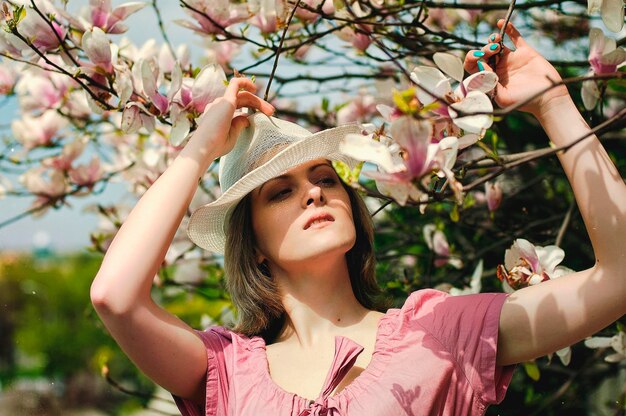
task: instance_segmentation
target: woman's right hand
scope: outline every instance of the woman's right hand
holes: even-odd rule
[[[198,127],[194,134],[208,135],[212,138],[211,142],[213,147],[211,151],[212,156],[216,158],[225,155],[233,148],[242,129],[249,125],[248,117],[244,114],[235,116],[235,111],[244,107],[260,111],[269,116],[273,114],[275,110],[273,106],[266,101],[255,95],[257,87],[250,79],[243,77],[234,77],[229,83],[223,96],[208,105],[200,119]]]

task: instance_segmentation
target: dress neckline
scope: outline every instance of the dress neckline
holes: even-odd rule
[[[335,378],[337,373],[342,370],[344,366],[336,366],[335,363],[350,361],[348,370],[353,367],[354,362],[363,350],[362,346],[350,338],[340,335],[335,336],[335,348],[333,360],[330,367],[327,371],[325,381],[321,391],[316,399],[306,398],[284,389],[273,380],[270,373],[265,340],[258,336],[251,337],[258,343],[263,360],[262,373],[273,390],[281,394],[296,398],[305,405],[309,405],[320,399],[337,400],[358,386],[364,387],[369,382],[377,378],[384,369],[384,365],[391,354],[385,348],[387,339],[393,329],[390,325],[392,317],[397,315],[400,310],[392,308],[379,318],[377,325],[376,336],[372,356],[368,364],[358,376],[338,393],[324,397],[324,390],[328,388],[328,384]]]

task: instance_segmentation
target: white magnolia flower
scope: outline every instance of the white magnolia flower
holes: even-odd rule
[[[498,78],[494,72],[486,71],[477,72],[463,81],[463,64],[459,58],[453,55],[445,53],[436,53],[433,59],[440,69],[424,66],[417,66],[411,74],[411,80],[418,85],[417,97],[421,104],[425,106],[435,103],[438,98],[449,104],[443,104],[432,111],[443,117],[452,119],[453,123],[468,133],[483,134],[485,130],[493,124],[493,106],[487,94],[497,86]],[[453,91],[450,81],[444,74],[459,82],[457,88]]]
[[[621,331],[612,337],[593,337],[589,338],[584,341],[585,346],[592,349],[599,348],[612,348],[615,352],[605,357],[605,361],[610,362],[618,362],[626,360],[626,333]]]

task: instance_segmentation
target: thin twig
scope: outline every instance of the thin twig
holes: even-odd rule
[[[387,200],[377,209],[371,215],[372,218],[394,201],[392,200]]]
[[[174,403],[167,399],[149,393],[145,393],[138,391],[129,389],[125,387],[111,377],[108,369],[103,371],[103,375],[108,384],[115,388],[117,390],[125,394],[132,396],[141,398],[161,401],[167,403]],[[175,416],[174,414],[168,413],[158,409],[152,408],[148,410],[154,411],[163,415],[170,416]],[[148,409],[147,405],[145,408]]]
[[[267,101],[271,84],[274,77],[275,72],[277,68],[279,58],[282,51],[284,41],[291,22],[294,16],[299,4],[299,0],[297,0],[291,12],[287,21],[281,37],[280,42],[277,49],[275,53],[275,58],[274,62],[268,81],[264,95],[264,100]]]
[[[152,7],[155,12],[159,28],[164,41],[166,44],[175,62],[177,58],[174,49],[164,28],[163,22],[160,10],[156,3],[157,3],[157,0],[152,0]]]
[[[591,129],[585,134],[572,142],[559,147],[547,149],[545,151],[519,159],[504,165],[499,169],[478,179],[470,184],[463,187],[463,192],[466,192],[498,176],[508,169],[530,162],[539,158],[557,153],[562,151],[566,151],[573,146],[601,131],[609,127],[614,123],[620,120],[626,116],[626,107],[609,119]]]
[[[575,201],[572,201],[559,230],[555,241],[555,245],[560,247],[561,245],[562,240],[564,236],[565,232],[569,225],[573,211],[576,205]]]
[[[75,66],[80,67],[79,63],[75,59],[73,55],[67,50],[64,40],[60,36],[52,24],[52,21],[46,16],[40,10],[36,5],[34,0],[31,0],[31,6],[35,11],[46,23],[56,38],[59,42],[61,48],[66,54]]]

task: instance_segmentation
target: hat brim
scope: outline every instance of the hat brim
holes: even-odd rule
[[[284,174],[292,168],[309,161],[322,158],[345,162],[352,168],[356,167],[358,161],[340,152],[340,143],[347,134],[358,134],[362,132],[362,128],[354,123],[329,129],[318,132],[291,144],[279,152],[269,160],[241,178],[230,187],[216,200],[199,208],[192,214],[187,227],[187,233],[192,242],[204,249],[216,253],[223,254],[226,240],[225,228],[230,210],[251,191],[271,179]]]

